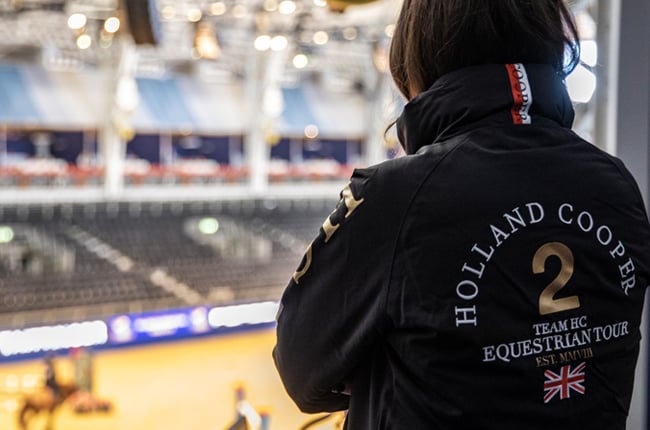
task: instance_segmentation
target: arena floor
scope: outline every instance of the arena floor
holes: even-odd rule
[[[269,413],[269,430],[296,430],[313,417],[301,413],[293,404],[284,391],[271,359],[271,350],[276,339],[273,328],[228,335],[95,352],[94,357],[94,395],[113,403],[113,410],[107,413],[95,412],[87,414],[76,414],[68,404],[57,413],[54,430],[225,430],[235,417],[236,389],[243,386],[246,400],[258,411]],[[43,365],[39,360],[0,365],[0,385],[16,378],[34,382],[30,375],[41,377]],[[22,395],[5,387],[0,396],[0,429],[8,430],[18,429],[16,417]],[[72,367],[66,358],[58,358],[57,368],[63,379],[70,376]],[[30,430],[42,430],[45,424],[42,416],[32,421]],[[330,420],[314,429],[333,429],[335,425]]]

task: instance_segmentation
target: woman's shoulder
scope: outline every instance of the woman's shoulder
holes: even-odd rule
[[[378,186],[384,193],[391,190],[399,192],[416,187],[424,181],[435,171],[436,167],[455,151],[465,141],[463,137],[442,142],[429,144],[423,147],[415,154],[403,156],[385,161],[365,168],[355,169],[352,180]]]

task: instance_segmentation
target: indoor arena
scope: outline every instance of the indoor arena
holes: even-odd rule
[[[462,23],[486,14],[465,10],[455,22],[452,15],[462,0],[430,0],[424,4],[445,18],[436,24],[406,12],[423,0],[0,0],[0,430],[392,430],[536,428],[538,411],[558,417],[595,415],[609,403],[626,423],[602,430],[650,430],[649,324],[644,289],[650,283],[649,238],[626,215],[646,223],[650,199],[650,3],[646,0],[541,0],[536,3],[565,4],[580,40],[561,52],[562,79],[542,84],[540,60],[472,60],[452,49],[464,34],[483,33],[483,28]],[[641,197],[632,204],[604,172],[602,186],[587,167],[566,168],[556,160],[582,157],[572,145],[557,159],[530,147],[521,161],[499,161],[502,147],[468,146],[480,137],[508,148],[536,131],[544,143],[569,116],[561,136],[584,142],[624,172],[626,190]],[[485,416],[484,409],[460,406],[489,389],[513,411],[511,424],[496,426],[508,410]],[[504,282],[520,285],[545,274],[539,291],[507,301],[493,291]],[[487,129],[487,113],[469,133],[476,112],[504,96],[504,124]],[[429,67],[414,66],[414,50],[444,38]],[[607,383],[613,368],[624,369],[633,389]],[[611,275],[617,290],[588,296],[598,281],[607,286]],[[568,102],[560,108],[547,108],[557,86]],[[525,320],[532,296],[533,318],[516,331],[508,315]],[[603,316],[601,301],[619,309],[618,299],[629,311]],[[461,80],[469,77],[491,90],[478,94]],[[505,39],[527,38],[508,23]],[[466,171],[454,174],[451,165],[463,155]],[[471,67],[443,68],[447,56]],[[503,96],[489,83],[493,73],[506,89]],[[442,73],[419,81],[413,69],[424,76],[439,66]],[[414,33],[400,28],[407,25],[432,25]],[[506,258],[516,261],[517,270],[508,273]],[[485,409],[505,406],[486,398]],[[522,383],[532,371],[535,389]],[[513,374],[523,387],[506,386]],[[570,428],[588,426],[574,417]],[[482,170],[486,159],[500,167]],[[516,181],[506,173],[520,166]],[[638,348],[628,362],[619,357]],[[536,405],[524,403],[530,392]]]

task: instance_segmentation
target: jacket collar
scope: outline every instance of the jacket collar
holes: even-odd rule
[[[398,138],[408,154],[414,154],[423,146],[442,141],[467,130],[482,125],[517,124],[527,125],[550,120],[565,128],[571,128],[574,118],[574,111],[563,80],[550,65],[533,64],[529,65],[516,64],[512,65],[484,65],[465,68],[447,74],[438,79],[430,89],[420,94],[405,105],[404,109],[397,122]]]

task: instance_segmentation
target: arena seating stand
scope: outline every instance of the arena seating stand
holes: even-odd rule
[[[309,243],[315,236],[320,226],[336,204],[335,200],[237,200],[233,201],[174,202],[114,202],[20,206],[0,206],[0,228],[12,228],[14,239],[0,244],[0,325],[33,324],[50,315],[49,320],[100,317],[122,312],[145,311],[200,304],[215,305],[278,299]],[[205,218],[218,221],[219,231],[202,236],[196,225]],[[12,261],[7,250],[20,253]]]

